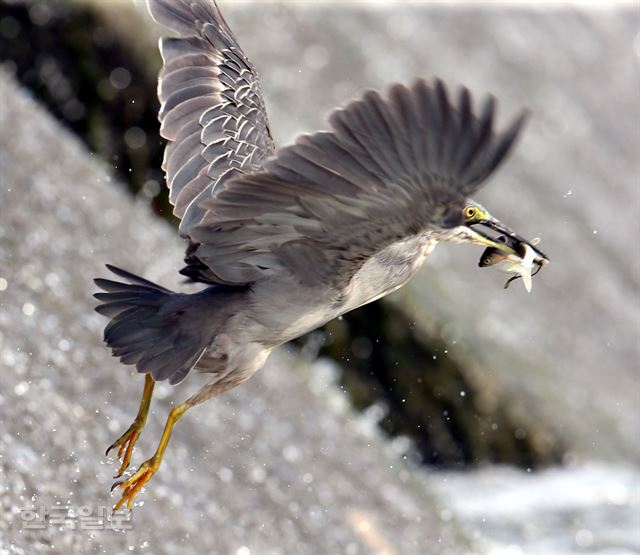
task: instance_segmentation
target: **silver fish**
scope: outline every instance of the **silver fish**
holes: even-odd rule
[[[532,276],[537,274],[543,266],[550,262],[535,246],[540,243],[540,239],[536,238],[529,242],[519,240],[506,236],[500,236],[496,239],[507,244],[518,254],[507,254],[494,247],[489,247],[483,251],[479,263],[479,267],[493,267],[502,272],[510,274],[515,274],[505,284],[504,288],[507,289],[511,282],[521,277],[527,292],[531,292],[532,286]]]

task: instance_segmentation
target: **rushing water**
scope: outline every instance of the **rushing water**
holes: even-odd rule
[[[640,472],[638,468],[600,463],[590,463],[581,465],[530,473],[507,467],[496,466],[469,472],[434,474],[430,479],[440,498],[442,519],[457,519],[471,540],[474,549],[483,554],[498,555],[540,554],[555,555],[593,553],[619,555],[640,552]]]

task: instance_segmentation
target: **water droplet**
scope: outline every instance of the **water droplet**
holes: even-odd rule
[[[28,382],[24,381],[22,381],[15,385],[14,389],[14,393],[19,396],[21,396],[28,392],[30,386]]]
[[[35,310],[35,308],[33,304],[29,303],[24,303],[22,307],[22,311],[26,316],[30,316],[34,314]]]

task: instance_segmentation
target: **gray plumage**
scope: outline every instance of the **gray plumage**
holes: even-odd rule
[[[187,238],[190,226],[199,220],[204,212],[200,205],[203,200],[210,198],[217,184],[237,173],[256,170],[264,158],[273,153],[274,147],[263,102],[259,80],[253,66],[242,51],[216,5],[211,2],[194,2],[183,0],[150,0],[148,6],[154,20],[179,34],[178,38],[161,38],[160,49],[164,64],[159,76],[158,94],[161,104],[159,116],[162,136],[168,141],[163,162],[175,215],[181,218],[180,233]]]
[[[490,97],[478,118],[471,112],[469,92],[462,88],[457,106],[450,102],[443,82],[436,80],[433,87],[419,79],[410,88],[395,84],[384,98],[378,92],[367,92],[363,98],[332,114],[329,120],[332,130],[300,137],[294,145],[282,149],[256,173],[235,178],[221,185],[215,196],[201,203],[207,212],[200,223],[190,230],[189,237],[201,244],[194,254],[208,266],[218,282],[232,284],[256,282],[289,273],[302,284],[312,287],[329,282],[336,287],[344,287],[364,262],[392,243],[440,226],[439,222],[449,210],[461,216],[455,224],[462,223],[462,205],[504,158],[523,122],[520,116],[505,133],[494,134],[492,127],[495,103]]]
[[[523,125],[522,115],[503,131],[494,129],[495,100],[490,96],[476,112],[469,91],[462,87],[452,101],[442,81],[417,80],[410,86],[392,85],[384,95],[372,91],[329,116],[329,130],[300,137],[295,144],[275,152],[257,75],[212,0],[148,0],[153,18],[179,36],[160,41],[164,64],[159,81],[161,134],[168,140],[163,166],[176,216],[182,217],[180,232],[189,242],[184,275],[207,286],[200,294],[177,294],[117,268],[108,268],[130,283],[95,280],[105,292],[95,295],[103,304],[96,309],[112,319],[105,331],[105,341],[124,364],[135,364],[139,372],[150,372],[156,380],[181,381],[192,367],[213,374],[211,382],[188,402],[195,405],[248,378],[262,365],[273,347],[305,333],[331,319],[399,288],[417,271],[439,240],[470,241],[469,229],[463,225],[463,204],[504,160]]]
[[[94,281],[105,293],[97,293],[93,296],[103,303],[96,308],[97,312],[112,319],[103,332],[105,339],[112,348],[113,355],[120,358],[122,364],[135,365],[141,371],[150,371],[156,381],[169,379],[171,384],[179,383],[202,356],[212,338],[217,332],[216,323],[224,320],[223,310],[235,294],[226,288],[210,287],[192,295],[176,293],[135,275],[111,265],[106,265],[110,271],[129,282],[124,283],[98,278]],[[236,294],[242,293],[239,288]]]

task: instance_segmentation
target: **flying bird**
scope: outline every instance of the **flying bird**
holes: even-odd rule
[[[197,293],[175,292],[112,265],[106,267],[123,281],[97,278],[99,313],[111,318],[104,331],[104,340],[123,364],[133,365],[146,376],[139,412],[131,426],[106,451],[117,448],[121,463],[116,479],[128,468],[135,444],[145,424],[156,381],[178,384],[193,370],[211,375],[207,385],[171,410],[155,454],[127,478],[113,484],[123,490],[114,511],[126,504],[130,510],[138,493],[159,468],[175,424],[187,410],[247,381],[264,363],[274,347],[305,334],[332,319],[397,290],[413,276],[440,241],[478,243],[519,261],[519,253],[532,247],[537,265],[547,258],[470,199],[509,154],[526,117],[520,113],[504,130],[495,129],[496,100],[489,96],[480,107],[474,106],[470,92],[462,86],[453,97],[441,80],[417,80],[410,85],[393,84],[383,94],[372,90],[329,116],[329,130],[301,136],[292,145],[276,150],[257,74],[213,0],[147,0],[151,17],[176,35],[159,41],[164,64],[159,74],[160,134],[167,140],[163,165],[175,215],[181,219],[179,234],[188,241],[183,276],[203,286]]]

